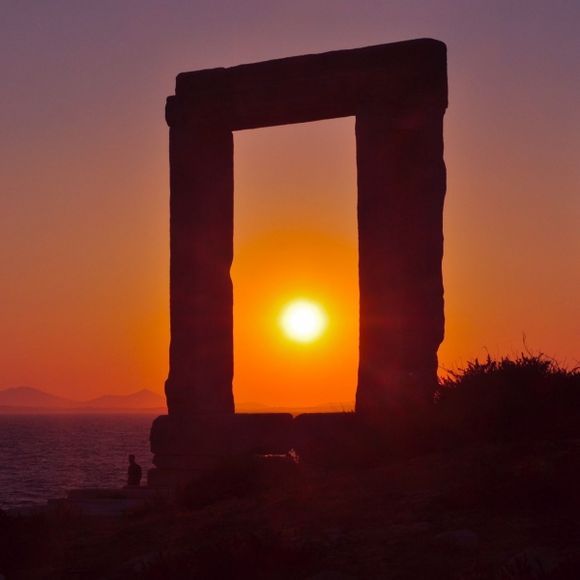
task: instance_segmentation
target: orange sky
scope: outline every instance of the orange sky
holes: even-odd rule
[[[234,394],[236,400],[267,404],[314,405],[324,402],[347,402],[354,398],[358,357],[358,295],[356,207],[356,174],[354,140],[354,120],[350,118],[324,122],[240,132],[235,134],[235,225],[233,278],[234,288]],[[323,304],[329,319],[329,327],[319,340],[306,344],[293,343],[283,334],[278,323],[279,313],[288,301],[301,295]]]
[[[72,0],[56,3],[8,3],[0,20],[0,69],[4,78],[0,95],[0,274],[0,388],[25,384],[82,400],[105,393],[128,393],[145,387],[161,393],[167,372],[168,326],[168,185],[167,130],[163,120],[163,103],[180,71],[428,36],[446,41],[449,51],[450,104],[445,126],[448,191],[445,212],[446,339],[439,352],[442,367],[457,367],[471,357],[519,352],[525,333],[529,349],[543,351],[573,366],[580,363],[580,173],[578,159],[580,132],[577,23],[580,15],[578,3],[530,1],[519,11],[514,3],[490,2],[476,9],[457,2],[298,1],[273,5],[256,0],[234,6],[224,1],[99,3],[84,9]],[[237,133],[235,137],[236,220],[235,225],[235,400],[274,405],[309,405],[353,400],[357,362],[356,201],[353,118]],[[331,322],[324,338],[310,346],[292,344],[281,336],[275,318],[285,299],[300,294],[320,300],[328,310]]]

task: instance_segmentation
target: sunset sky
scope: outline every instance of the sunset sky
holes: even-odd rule
[[[544,352],[570,366],[580,365],[580,33],[580,3],[574,0],[460,2],[413,0],[174,1],[126,0],[2,0],[0,10],[0,388],[27,385],[77,399],[148,388],[161,394],[167,373],[169,333],[168,310],[168,131],[163,114],[165,97],[173,93],[175,75],[180,72],[425,37],[439,38],[448,45],[450,105],[445,120],[445,158],[448,170],[444,262],[446,338],[439,352],[441,368],[457,368],[475,356],[514,354],[525,348]],[[356,383],[358,306],[354,118],[235,133],[235,257],[232,273],[235,296],[235,402],[280,406],[353,401]],[[278,325],[281,308],[296,296],[320,302],[329,319],[321,339],[306,344],[290,341]]]

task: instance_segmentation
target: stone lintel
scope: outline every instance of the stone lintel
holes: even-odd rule
[[[361,105],[370,102],[380,102],[382,107],[401,107],[432,106],[444,109],[447,105],[446,50],[445,43],[431,39],[420,39],[356,49],[337,51],[314,55],[299,56],[227,68],[219,68],[179,74],[177,78],[176,95],[167,99],[166,118],[169,125],[185,124],[194,126],[198,124],[224,125],[233,130],[247,129],[327,119],[355,115]]]

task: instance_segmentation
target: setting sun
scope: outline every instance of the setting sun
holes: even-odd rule
[[[304,343],[313,341],[319,338],[324,331],[327,325],[327,317],[324,311],[320,305],[312,301],[304,299],[299,299],[291,302],[285,306],[281,314],[280,321],[281,326],[287,337],[295,341]]]

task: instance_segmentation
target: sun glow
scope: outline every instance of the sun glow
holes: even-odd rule
[[[326,314],[320,305],[312,301],[305,299],[297,299],[286,305],[282,311],[280,318],[280,324],[287,337],[297,342],[307,343],[316,340],[322,335],[326,328],[327,324],[327,318]]]

